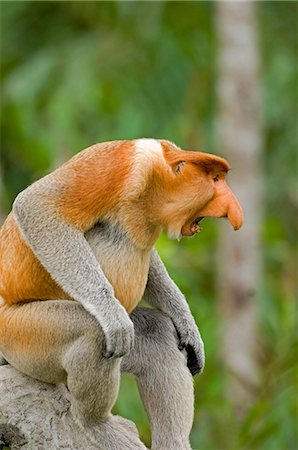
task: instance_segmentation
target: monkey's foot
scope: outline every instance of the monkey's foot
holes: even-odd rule
[[[84,433],[90,434],[90,441],[98,445],[100,450],[146,450],[145,445],[140,440],[137,429],[134,423],[119,416],[110,416],[108,419],[93,426],[87,427],[89,428],[84,427]]]

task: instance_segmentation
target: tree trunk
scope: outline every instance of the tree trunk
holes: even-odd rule
[[[231,374],[227,392],[239,415],[243,414],[250,404],[257,379],[256,345],[257,335],[256,293],[258,289],[261,266],[260,240],[262,192],[260,163],[261,149],[260,108],[260,90],[258,72],[259,68],[258,49],[256,39],[256,29],[255,2],[219,1],[217,5],[217,28],[219,48],[218,53],[218,101],[219,105],[218,124],[220,153],[224,155],[231,164],[233,170],[229,177],[232,189],[237,195],[244,210],[244,227],[235,234],[227,225],[221,228],[219,259],[219,307],[222,320],[223,360]]]
[[[70,408],[70,395],[65,385],[53,385],[41,382],[26,376],[9,365],[1,365],[0,370],[0,449],[6,446],[13,450],[58,450],[62,449],[69,450],[111,450],[108,425],[105,435],[97,433],[94,428],[90,433],[73,415]],[[137,430],[133,423],[121,417],[121,426],[123,430],[123,442],[119,442],[119,450],[132,450],[144,448],[140,443]]]

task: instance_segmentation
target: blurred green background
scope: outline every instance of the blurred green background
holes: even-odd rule
[[[183,147],[221,154],[216,137],[216,117],[217,43],[215,29],[215,2],[1,2],[1,218],[5,218],[17,193],[78,151],[96,142],[141,137],[158,137],[168,139]],[[262,234],[262,254],[264,269],[258,296],[259,357],[260,373],[254,402],[240,421],[225,393],[225,386],[231,375],[221,359],[220,316],[218,310],[216,288],[216,254],[219,225],[210,219],[198,237],[176,243],[162,236],[158,243],[159,251],[171,274],[186,296],[204,338],[207,355],[206,367],[203,374],[195,378],[196,407],[191,441],[193,448],[203,450],[234,449],[291,450],[297,448],[297,407],[295,383],[297,379],[297,320],[294,300],[296,284],[297,179],[297,2],[265,1],[256,4],[261,73],[262,93],[264,203]],[[114,410],[135,422],[145,443],[150,443],[149,427],[133,379],[123,377],[120,395]]]

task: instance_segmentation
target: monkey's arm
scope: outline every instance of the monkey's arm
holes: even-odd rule
[[[184,296],[169,275],[156,250],[152,250],[148,279],[146,289],[144,295],[144,299],[150,304],[169,315],[173,322],[178,334],[181,349],[185,348],[187,352],[187,362],[189,369],[193,375],[200,372],[204,366],[204,345],[197,327]]]
[[[115,297],[113,288],[106,278],[84,236],[84,224],[83,230],[74,225],[63,212],[66,208],[68,195],[63,199],[66,181],[72,188],[71,174],[64,174],[62,184],[58,174],[53,173],[36,182],[18,195],[13,206],[13,214],[24,238],[36,256],[58,285],[74,299],[81,303],[89,313],[97,319],[103,329],[106,339],[106,357],[119,357],[129,352],[133,345],[133,338],[134,334],[133,325],[125,309]],[[76,208],[80,206],[80,198],[84,198],[79,192],[78,201],[74,204]],[[63,208],[57,207],[62,198]],[[84,220],[84,207],[81,214]]]

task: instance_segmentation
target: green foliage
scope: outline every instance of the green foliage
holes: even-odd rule
[[[17,192],[76,152],[92,143],[107,140],[148,136],[168,138],[185,148],[196,148],[216,153],[215,112],[216,41],[214,30],[214,2],[23,2],[1,3],[1,24],[2,100],[1,117],[2,211],[7,213]],[[242,421],[238,420],[224,392],[226,384],[231,377],[220,358],[220,318],[217,314],[215,284],[216,267],[217,228],[212,220],[206,220],[202,234],[195,238],[178,243],[170,241],[163,235],[158,243],[158,248],[172,275],[186,295],[206,342],[207,362],[205,372],[195,379],[196,411],[192,437],[193,448],[203,450],[236,449],[291,450],[297,447],[297,436],[294,431],[297,408],[295,400],[295,363],[297,356],[296,312],[294,303],[296,266],[295,257],[295,232],[297,205],[296,159],[297,83],[297,2],[258,2],[259,36],[262,64],[264,150],[263,169],[265,175],[263,244],[264,270],[262,290],[259,294],[260,340],[260,377],[256,401]],[[133,379],[123,376],[121,391],[115,410],[136,422],[143,438],[149,443],[149,428]]]

